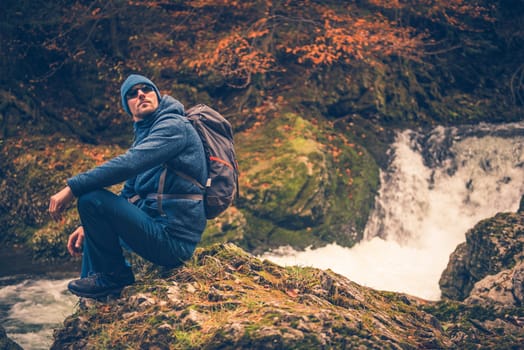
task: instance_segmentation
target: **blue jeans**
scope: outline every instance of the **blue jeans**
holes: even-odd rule
[[[127,246],[134,252],[146,259],[156,264],[168,267],[175,267],[180,265],[191,257],[196,247],[196,243],[185,241],[170,235],[166,228],[166,220],[161,217],[153,218],[129,202],[124,198],[116,195],[106,190],[97,190],[83,195],[78,198],[78,209],[85,236],[83,248],[83,256],[81,278],[86,277],[92,273],[103,272],[118,272],[126,268],[127,264],[123,255],[122,245]]]

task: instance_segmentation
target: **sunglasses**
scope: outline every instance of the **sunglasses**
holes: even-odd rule
[[[138,96],[138,91],[140,90],[145,94],[149,93],[153,91],[153,89],[151,86],[144,84],[140,84],[142,85],[137,85],[132,88],[127,92],[125,96],[127,100],[135,98]]]

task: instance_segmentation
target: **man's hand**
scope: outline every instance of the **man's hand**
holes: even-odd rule
[[[82,247],[84,239],[84,230],[82,226],[79,226],[74,232],[70,234],[67,245],[67,249],[69,253],[73,256],[78,256],[82,255]]]
[[[49,212],[54,220],[58,221],[61,219],[61,215],[64,208],[74,199],[74,195],[72,191],[69,186],[67,186],[59,192],[52,196],[51,195],[49,207]]]

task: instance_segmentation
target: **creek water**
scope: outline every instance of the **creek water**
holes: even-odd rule
[[[438,281],[455,247],[465,240],[465,232],[479,221],[500,212],[516,211],[524,191],[524,123],[501,125],[481,125],[457,128],[437,128],[426,132],[408,131],[400,132],[391,148],[391,161],[387,169],[381,172],[381,187],[376,200],[376,206],[366,227],[364,240],[351,248],[342,247],[334,243],[319,249],[309,249],[299,253],[285,246],[260,256],[283,265],[301,265],[333,270],[360,284],[377,289],[408,293],[430,300],[438,300],[440,296]],[[52,341],[52,332],[74,309],[77,299],[66,291],[67,281],[76,275],[80,268],[68,269],[61,276],[44,274],[41,266],[27,266],[23,269],[16,269],[16,259],[0,253],[0,278],[0,323],[11,337],[26,349],[48,349]],[[9,265],[10,272],[2,269]]]
[[[62,324],[65,318],[72,314],[79,299],[67,292],[67,284],[69,280],[76,277],[80,268],[78,261],[66,264],[42,264],[33,262],[30,253],[15,247],[3,247],[0,251],[0,325],[5,329],[8,336],[26,350],[36,350],[49,349],[52,343],[53,330]]]
[[[25,350],[38,350],[49,349],[52,343],[53,330],[61,325],[66,317],[72,314],[78,299],[68,292],[66,292],[68,279],[58,279],[47,276],[40,276],[21,275],[14,277],[8,277],[0,278],[0,322],[10,338],[15,341]]]

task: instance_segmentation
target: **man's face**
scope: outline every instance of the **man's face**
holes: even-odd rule
[[[146,84],[136,84],[126,93],[126,97],[129,109],[135,121],[141,120],[143,119],[155,111],[158,107],[159,103],[158,98],[155,92],[151,86]]]

